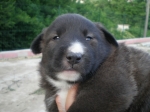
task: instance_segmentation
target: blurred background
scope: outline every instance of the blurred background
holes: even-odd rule
[[[39,81],[40,77],[38,69],[38,65],[41,60],[41,55],[33,55],[29,49],[32,41],[42,30],[45,27],[49,26],[54,19],[58,16],[65,13],[77,13],[82,15],[95,22],[101,22],[115,37],[118,40],[124,41],[125,39],[134,40],[140,40],[138,44],[131,45],[146,51],[150,52],[150,38],[143,38],[146,37],[150,37],[150,19],[149,12],[150,0],[0,0],[0,100],[0,112],[45,112],[44,96],[44,92],[39,86]],[[149,43],[141,43],[143,39],[148,39],[145,41]],[[137,38],[139,39],[132,39]]]
[[[145,37],[150,37],[150,22],[148,12],[149,14],[149,0],[0,0],[0,51],[14,50],[23,49],[29,48],[32,40],[41,32],[43,28],[49,26],[52,21],[58,16],[65,13],[77,13],[82,15],[95,22],[101,22],[108,30],[110,32],[118,39],[140,38]]]

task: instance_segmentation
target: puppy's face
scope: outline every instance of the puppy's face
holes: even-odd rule
[[[44,31],[33,41],[31,48],[34,53],[38,53],[42,52],[41,71],[42,75],[47,77],[47,76],[55,80],[63,80],[72,83],[76,82],[83,81],[92,76],[92,75],[100,65],[108,56],[111,51],[112,46],[116,46],[117,47],[118,45],[114,38],[113,38],[111,34],[110,34],[98,24],[94,23],[87,19],[79,15],[75,14],[66,14],[61,16],[60,16]]]

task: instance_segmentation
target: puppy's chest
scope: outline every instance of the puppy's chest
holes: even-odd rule
[[[62,87],[60,88],[59,86],[58,89],[59,89],[57,93],[55,93],[59,96],[60,102],[62,106],[63,112],[65,112],[65,106],[68,93],[69,89],[71,86],[66,84],[62,83]]]
[[[63,89],[65,90],[61,90],[57,92],[57,95],[59,95],[61,105],[62,105],[63,112],[65,112],[65,106],[68,92],[68,89]]]
[[[60,102],[64,111],[62,112],[65,112],[65,105],[67,96],[69,89],[72,85],[71,85],[64,81],[59,81],[48,78],[48,80],[55,88],[56,86],[57,91],[58,90],[56,94],[57,95],[59,96],[60,100]]]

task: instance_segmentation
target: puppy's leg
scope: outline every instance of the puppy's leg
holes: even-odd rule
[[[80,85],[80,87],[75,101],[68,110],[67,112],[126,112],[126,111],[129,107],[133,101],[134,97],[136,94],[136,92],[133,85],[132,84],[129,80],[124,80],[124,77],[123,80],[117,80],[117,78],[114,79],[116,80],[107,81],[108,77],[105,78],[101,78],[99,82],[96,82],[96,80],[92,80],[86,83],[87,84]]]
[[[125,112],[125,110],[121,108],[123,107],[120,105],[116,105],[110,106],[112,105],[108,103],[104,103],[106,102],[105,100],[103,104],[103,101],[104,99],[111,103],[115,103],[115,101],[113,102],[109,101],[109,99],[105,98],[103,99],[102,97],[100,102],[100,98],[99,100],[98,95],[92,94],[89,94],[89,96],[85,95],[82,96],[82,95],[79,97],[77,99],[71,106],[68,110],[67,112]],[[96,99],[97,98],[92,98],[93,95],[96,95],[94,96],[98,98]]]
[[[118,101],[123,99],[119,98],[121,99],[118,98],[117,100],[111,101],[113,100],[102,96],[102,94],[89,94],[87,95],[83,93],[80,93],[82,94],[78,96],[76,100],[71,106],[68,110],[67,112],[126,112],[127,107],[126,104],[124,104],[121,103],[123,102],[125,103],[125,99],[124,101],[120,101]],[[120,102],[120,104],[118,103]],[[111,95],[110,96],[111,98]]]

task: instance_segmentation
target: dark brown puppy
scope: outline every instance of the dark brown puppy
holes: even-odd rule
[[[60,16],[46,29],[40,34],[35,39],[32,44],[31,48],[33,53],[37,54],[42,52],[42,59],[40,65],[41,85],[46,91],[45,101],[48,112],[58,112],[55,100],[56,95],[60,95],[62,104],[65,104],[66,95],[69,87],[78,82],[79,86],[75,102],[71,106],[67,112],[150,112],[150,56],[149,54],[139,50],[125,46],[124,44],[118,44],[112,35],[103,28],[100,24],[91,22],[91,21],[79,15],[75,14],[66,14],[61,16]]]

